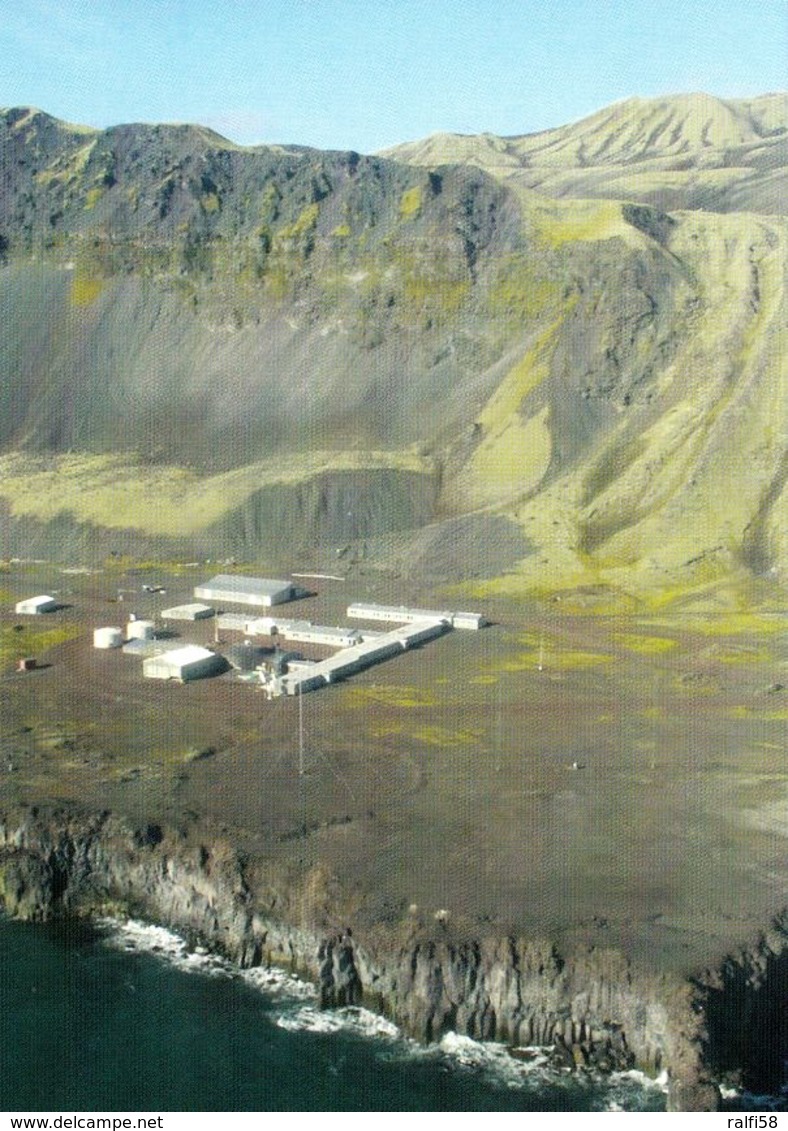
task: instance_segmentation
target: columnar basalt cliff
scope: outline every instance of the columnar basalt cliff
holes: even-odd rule
[[[335,879],[312,871],[295,884],[252,864],[223,843],[202,843],[153,825],[135,829],[116,816],[54,809],[31,809],[5,813],[0,824],[0,890],[7,913],[31,920],[102,912],[133,913],[163,923],[211,946],[242,966],[280,964],[314,981],[321,1004],[326,1008],[365,1003],[395,1019],[409,1033],[430,1042],[449,1030],[516,1045],[554,1045],[569,1065],[606,1070],[636,1065],[653,1074],[666,1069],[670,1078],[669,1110],[716,1109],[720,1097],[711,1072],[736,1073],[776,1087],[774,1056],[762,1057],[767,1040],[776,1049],[768,1003],[775,982],[785,983],[786,934],[778,927],[749,952],[727,960],[692,984],[677,977],[639,975],[620,952],[595,948],[562,950],[548,939],[454,937],[446,924],[357,934],[352,924],[345,924]],[[331,887],[331,912],[325,885]]]

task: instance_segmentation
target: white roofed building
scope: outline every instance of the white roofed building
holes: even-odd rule
[[[347,610],[348,617],[367,620],[404,624],[430,620],[443,621],[458,629],[479,629],[488,623],[482,614],[467,612],[458,612],[412,608],[404,606],[388,606],[371,603],[358,602],[350,605]]]
[[[58,607],[58,602],[52,597],[45,594],[20,600],[15,606],[15,613],[20,614],[36,615],[52,611]]]
[[[214,609],[210,606],[200,603],[195,602],[162,610],[161,615],[162,619],[168,619],[194,621],[200,619],[208,618],[214,616]]]
[[[452,626],[457,629],[479,630],[488,623],[483,614],[468,612],[456,612],[452,614]]]
[[[150,657],[143,661],[143,673],[145,677],[172,680],[185,681],[219,673],[226,670],[226,662],[223,656],[197,645],[187,645]]]

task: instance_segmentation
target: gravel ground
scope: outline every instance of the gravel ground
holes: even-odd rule
[[[566,611],[555,605],[490,602],[484,610],[494,623],[482,632],[454,632],[344,683],[303,697],[304,773],[299,775],[299,703],[273,700],[231,674],[179,686],[144,679],[139,659],[91,647],[94,626],[123,623],[131,610],[144,617],[189,599],[194,584],[211,571],[65,574],[44,566],[16,567],[0,578],[5,597],[0,625],[6,647],[0,702],[0,799],[62,799],[226,834],[246,851],[299,868],[321,861],[353,896],[359,922],[398,921],[416,903],[427,915],[445,909],[461,929],[577,937],[626,949],[636,963],[691,971],[757,934],[788,901],[783,863],[788,834],[788,771],[785,764],[785,658],[777,632],[724,632],[724,626]],[[312,580],[316,592],[287,611],[318,623],[343,624],[346,604],[361,598],[434,606],[437,597],[371,569],[341,581]],[[15,618],[12,597],[56,590],[67,607],[44,618]],[[37,655],[41,670],[17,674],[11,648],[23,653],[45,627],[72,637]],[[212,643],[213,622],[180,623],[178,642]],[[166,586],[166,594],[142,592],[152,582]]]

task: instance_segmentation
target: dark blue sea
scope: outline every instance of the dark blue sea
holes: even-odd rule
[[[555,1070],[537,1049],[527,1063],[513,1058],[507,1050],[452,1036],[427,1050],[404,1038],[390,1023],[362,1010],[319,1012],[310,987],[269,971],[240,972],[206,953],[190,951],[173,933],[138,923],[30,925],[0,919],[0,1108],[5,1111],[155,1112],[178,1111],[329,1111],[661,1111],[666,1103],[662,1088],[633,1073],[602,1080]]]

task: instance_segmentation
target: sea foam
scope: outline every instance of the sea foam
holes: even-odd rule
[[[598,1110],[635,1111],[653,1090],[667,1091],[667,1080],[664,1076],[654,1080],[637,1071],[615,1073],[605,1077],[598,1073],[578,1072],[557,1065],[550,1048],[530,1047],[513,1051],[506,1045],[480,1041],[451,1032],[427,1047],[405,1036],[392,1021],[358,1006],[323,1011],[317,1006],[314,986],[270,966],[242,969],[202,947],[192,947],[174,931],[133,919],[125,920],[101,919],[97,923],[107,945],[129,952],[152,954],[182,972],[215,978],[236,979],[280,1002],[275,1024],[283,1030],[327,1035],[342,1034],[378,1041],[380,1058],[387,1060],[439,1061],[447,1070],[471,1072],[498,1087],[514,1090],[535,1090],[546,1087],[587,1088],[604,1094]]]
[[[263,967],[240,969],[227,960],[212,953],[203,947],[192,947],[179,935],[165,928],[132,919],[127,920],[101,919],[96,922],[107,945],[132,953],[136,952],[155,955],[180,971],[205,976],[240,980],[253,988],[270,995],[279,995],[296,1000],[314,999],[315,991],[312,985],[275,968]]]
[[[406,1040],[397,1026],[383,1017],[365,1009],[356,1007],[348,1007],[324,1012],[315,1006],[305,1006],[293,1012],[281,1014],[276,1020],[277,1026],[289,1031],[306,1031],[316,1033],[335,1033],[342,1032],[366,1037],[385,1038],[402,1041]]]

